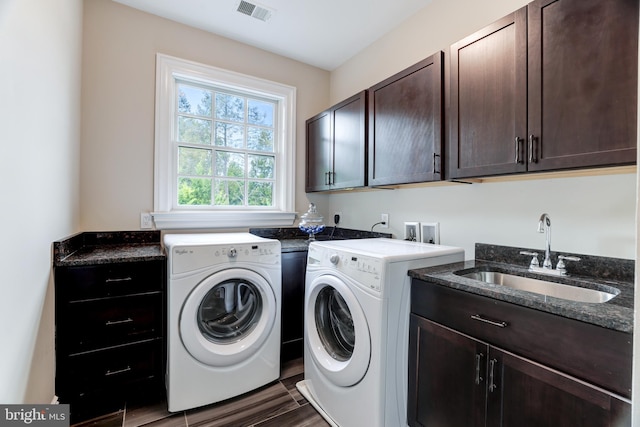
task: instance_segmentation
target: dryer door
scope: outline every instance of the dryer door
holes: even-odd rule
[[[313,280],[308,284],[305,302],[306,343],[314,361],[324,375],[335,385],[345,387],[351,386],[359,382],[366,374],[369,364],[371,352],[371,343],[370,334],[365,315],[356,297],[345,282],[336,276],[328,275],[321,275]]]
[[[273,289],[264,277],[254,271],[235,268],[218,272],[208,277],[195,287],[186,299],[180,315],[179,326],[182,341],[186,349],[195,359],[209,366],[223,367],[237,364],[249,358],[257,351],[272,332],[278,309]]]

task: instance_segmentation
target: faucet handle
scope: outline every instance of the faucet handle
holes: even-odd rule
[[[577,262],[581,260],[581,258],[573,256],[569,256],[559,255],[558,258],[558,262],[555,269],[563,275],[566,275],[566,266],[564,262],[564,260]]]
[[[532,258],[529,267],[531,268],[540,266],[538,258],[538,253],[534,252],[526,251],[520,251],[520,254],[523,255],[532,256]]]

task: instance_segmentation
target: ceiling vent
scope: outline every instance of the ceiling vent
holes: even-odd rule
[[[237,11],[243,14],[247,15],[265,22],[271,18],[273,11],[263,6],[245,0],[241,0],[238,5]]]

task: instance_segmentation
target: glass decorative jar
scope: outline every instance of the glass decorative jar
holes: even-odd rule
[[[307,212],[301,216],[301,219],[298,228],[309,235],[309,241],[315,241],[315,234],[320,233],[325,229],[325,225],[323,221],[323,217],[317,213],[316,207],[314,203],[311,203]]]

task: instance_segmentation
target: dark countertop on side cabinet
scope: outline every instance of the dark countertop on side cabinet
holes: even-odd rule
[[[309,241],[308,235],[299,229],[294,227],[287,227],[285,228],[252,228],[248,231],[257,236],[279,240],[281,243],[281,253],[308,251]],[[391,238],[393,234],[331,227],[326,227],[324,231],[316,235],[316,240],[320,241],[327,240],[340,240],[351,239],[374,238],[384,237],[385,238]]]
[[[53,261],[54,267],[91,265],[130,262],[165,260],[166,255],[161,244],[161,233],[157,230],[152,231],[126,231],[104,232],[82,232],[53,243]]]
[[[539,310],[626,333],[633,333],[634,273],[634,261],[630,260],[553,252],[552,257],[554,267],[559,254],[578,256],[581,262],[566,264],[570,277],[560,277],[528,272],[528,258],[518,254],[520,250],[532,251],[532,249],[507,247],[481,244],[476,244],[476,260],[427,268],[411,270],[409,276],[436,284]],[[605,303],[581,303],[518,290],[459,276],[455,272],[468,269],[493,270],[560,283],[578,283],[583,287],[606,290],[606,286],[620,289],[620,294]]]

